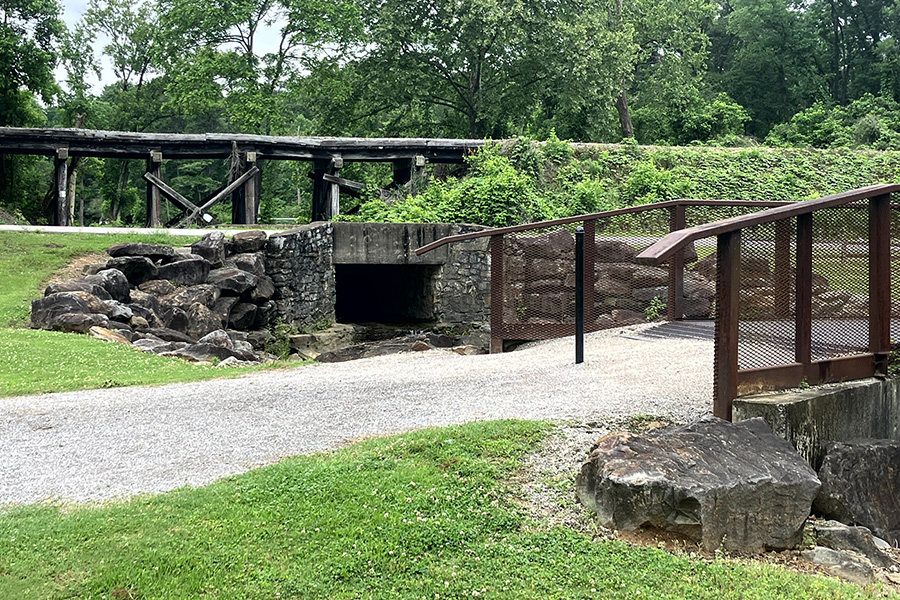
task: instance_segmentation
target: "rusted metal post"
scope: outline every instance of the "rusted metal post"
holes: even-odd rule
[[[806,365],[811,363],[812,289],[813,215],[809,213],[797,216],[797,240],[795,290],[795,362]]]
[[[775,314],[778,319],[787,319],[790,315],[792,290],[791,289],[791,232],[792,228],[790,220],[783,220],[775,223],[774,275],[775,291]]]
[[[890,228],[890,194],[869,198],[869,350],[876,355],[876,372],[887,375],[887,362],[891,347],[890,332],[891,319]]]
[[[148,181],[146,189],[146,225],[153,228],[160,227],[162,223],[161,206],[161,194],[159,188]],[[156,151],[151,151],[146,163],[146,172],[161,180],[161,170],[162,152]]]
[[[732,417],[732,403],[737,394],[738,346],[740,271],[741,250],[740,245],[740,230],[717,235],[717,264],[714,369],[714,389],[713,410],[714,416],[730,421]]]
[[[595,270],[597,250],[596,243],[596,220],[587,220],[583,223],[585,244],[583,253],[584,263],[584,300],[586,324],[587,331],[594,331],[595,329],[597,315],[596,306],[596,292],[595,288],[596,280],[596,275]]]
[[[575,239],[575,363],[580,364],[584,362],[584,256],[584,239],[585,235],[584,228],[580,226],[576,228]]]
[[[66,226],[70,225],[69,218],[70,212],[67,199],[68,175],[68,148],[57,148],[54,163],[55,207],[55,225],[62,226]]]
[[[503,235],[491,236],[491,290],[490,294],[491,300],[491,353],[503,353],[503,306],[504,284],[503,248],[504,242]]]
[[[684,267],[684,250],[680,249],[669,258],[668,296],[667,307],[667,319],[670,321],[682,319],[684,314],[684,294],[683,289]],[[669,208],[670,214],[670,232],[682,229],[686,226],[685,206],[681,203]]]

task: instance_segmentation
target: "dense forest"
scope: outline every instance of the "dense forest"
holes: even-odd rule
[[[390,181],[389,167],[351,165],[341,175],[369,183],[370,193],[359,201],[359,217],[425,219],[454,214],[454,203],[499,185],[521,204],[502,221],[550,216],[643,201],[668,194],[738,197],[748,189],[696,184],[708,176],[675,171],[639,145],[753,147],[725,153],[736,166],[756,159],[764,175],[781,148],[841,149],[831,161],[844,169],[849,151],[865,149],[856,159],[868,166],[851,174],[892,180],[900,142],[900,5],[894,0],[481,0],[226,0],[218,3],[195,0],[92,0],[77,25],[65,27],[56,0],[0,0],[0,126],[60,127],[165,132],[239,132],[284,135],[467,137],[519,140],[482,152],[469,163],[469,174],[437,178],[423,189],[402,191],[389,207],[375,191]],[[142,165],[120,160],[81,160],[72,177],[87,222],[138,224],[144,220]],[[30,222],[46,221],[50,163],[42,157],[0,156],[0,208]],[[308,217],[309,183],[303,163],[269,163],[263,169],[263,217]],[[188,197],[202,197],[228,177],[224,161],[172,161],[164,165],[164,178]],[[790,186],[798,168],[793,164],[781,174],[784,186],[761,191],[771,199],[837,190],[827,186]],[[570,159],[571,148],[558,140],[623,144],[604,158]],[[98,92],[87,83],[99,72],[101,59],[111,62],[115,80]],[[626,187],[635,177],[667,192],[643,194]],[[550,174],[527,163],[539,156],[557,166]],[[626,174],[614,164],[604,175],[604,160],[621,161],[633,157]],[[734,179],[734,172],[720,167],[723,184]],[[544,154],[531,140],[548,140]],[[805,167],[817,168],[804,153]],[[667,160],[683,156],[672,149]]]

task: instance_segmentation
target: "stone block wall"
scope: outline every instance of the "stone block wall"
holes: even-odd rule
[[[426,243],[446,236],[481,230],[479,226],[439,224],[373,224],[329,222],[311,224],[271,236],[266,247],[266,271],[272,279],[276,288],[274,318],[301,328],[334,321],[337,293],[335,264],[374,265],[435,265],[425,284],[428,288],[422,290],[424,296],[434,298],[434,320],[443,326],[485,324],[490,321],[490,273],[489,238],[484,238],[450,245],[420,257],[414,254],[415,249]]]
[[[315,223],[270,236],[266,248],[266,270],[275,284],[275,301],[274,317],[271,321],[279,320],[299,327],[309,327],[328,322],[333,322],[335,317],[336,290],[334,268],[331,260],[334,252],[333,233],[333,222]]]

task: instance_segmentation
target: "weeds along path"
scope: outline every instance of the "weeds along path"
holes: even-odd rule
[[[337,447],[359,438],[436,425],[505,418],[603,421],[634,415],[664,415],[683,421],[710,411],[712,383],[712,343],[680,340],[646,341],[624,338],[611,331],[586,336],[584,365],[574,365],[573,338],[548,341],[500,355],[460,356],[449,351],[410,353],[249,375],[238,379],[149,387],[122,388],[0,399],[0,505],[50,500],[86,501],[165,491],[184,485],[199,485],[294,455]]]

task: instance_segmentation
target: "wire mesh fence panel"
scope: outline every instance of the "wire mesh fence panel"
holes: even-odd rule
[[[666,317],[669,275],[665,266],[650,266],[637,264],[635,255],[670,232],[670,218],[668,209],[651,209],[638,214],[609,217],[597,220],[595,241],[596,259],[594,270],[594,324],[596,329],[604,329],[642,323]]]
[[[866,352],[868,347],[869,321],[869,281],[868,212],[864,204],[827,209],[814,213],[812,249],[811,344],[811,359],[815,361]]]
[[[519,339],[538,339],[560,335],[558,325],[575,323],[575,271],[574,267],[575,249],[574,229],[580,224],[574,223],[504,235],[503,251],[504,271],[503,321],[506,326],[527,325],[528,336]]]
[[[738,340],[738,369],[749,369],[787,364],[795,362],[794,285],[794,273],[796,250],[792,240],[795,227],[793,220],[779,222],[745,228],[741,233],[741,250]]]

